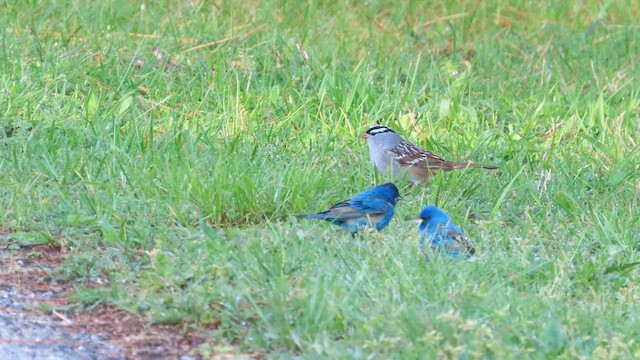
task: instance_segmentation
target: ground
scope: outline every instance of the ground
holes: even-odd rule
[[[124,358],[147,359],[196,359],[201,357],[195,350],[205,342],[205,336],[180,325],[148,325],[147,321],[129,313],[109,306],[99,305],[90,310],[74,309],[68,299],[73,286],[67,282],[53,280],[48,274],[58,268],[64,260],[64,250],[55,245],[35,245],[14,250],[4,248],[0,252],[0,358],[27,359],[120,359]]]

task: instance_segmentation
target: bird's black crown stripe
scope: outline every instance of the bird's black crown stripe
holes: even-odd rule
[[[366,131],[367,134],[372,135],[376,135],[381,133],[390,132],[395,132],[386,126],[377,125],[370,128]]]

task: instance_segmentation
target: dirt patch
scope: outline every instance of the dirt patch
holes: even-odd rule
[[[47,273],[61,265],[65,257],[65,250],[50,244],[24,247],[17,250],[0,249],[0,358],[25,359],[43,358],[58,359],[187,359],[200,359],[198,348],[206,342],[205,335],[182,325],[148,325],[148,321],[135,315],[113,307],[99,306],[89,311],[76,310],[66,299],[73,286],[69,283],[51,280]],[[68,306],[72,310],[57,311]]]

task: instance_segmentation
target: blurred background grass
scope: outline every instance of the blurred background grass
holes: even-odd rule
[[[88,306],[106,303],[146,316],[150,321],[195,323],[210,333],[209,355],[228,345],[273,356],[388,357],[639,357],[637,319],[638,184],[639,5],[632,1],[529,2],[525,1],[403,2],[223,2],[3,1],[0,34],[0,223],[9,230],[0,243],[11,246],[55,241],[71,251],[65,267],[54,276],[78,282],[77,303]],[[324,223],[289,221],[289,214],[320,210],[385,179],[375,173],[360,134],[377,121],[389,125],[411,140],[449,159],[499,164],[500,172],[464,171],[439,175],[427,186],[400,189],[405,199],[389,229],[353,240]],[[416,253],[417,231],[405,220],[429,202],[446,209],[478,245],[480,256],[473,262],[426,261]],[[108,286],[84,286],[94,280]]]

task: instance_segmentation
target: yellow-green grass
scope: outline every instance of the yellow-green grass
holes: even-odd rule
[[[73,300],[80,306],[112,304],[158,322],[180,322],[202,327],[211,336],[205,354],[231,347],[276,358],[576,358],[628,358],[640,356],[640,291],[638,287],[639,210],[640,74],[639,5],[634,1],[507,1],[413,2],[159,1],[2,1],[0,20],[0,226],[15,230],[0,240],[2,247],[59,241],[71,254],[54,277],[78,282]],[[411,140],[447,158],[501,165],[498,172],[470,170],[437,175],[428,186],[399,186],[404,197],[390,226],[380,233],[368,232],[354,238],[324,222],[292,220],[290,214],[318,211],[388,178],[378,175],[368,161],[368,148],[359,135],[375,122],[387,124]],[[408,219],[430,202],[446,210],[476,244],[478,257],[471,261],[427,260],[417,252],[418,231]],[[87,281],[101,281],[102,287],[83,287]]]

